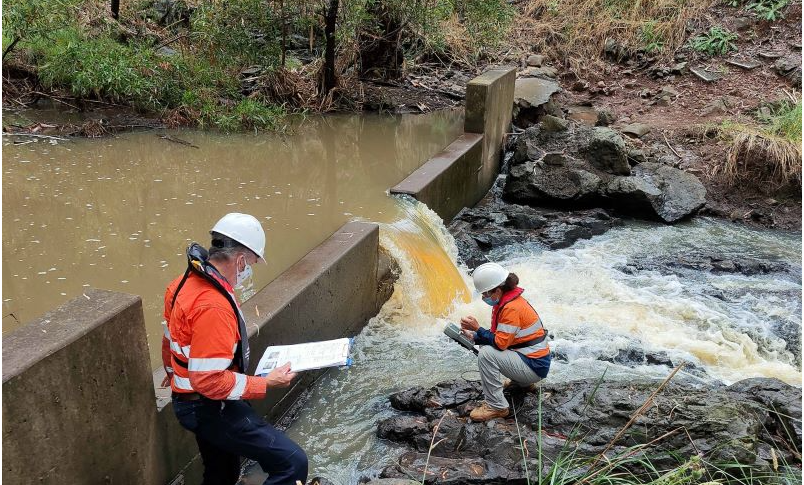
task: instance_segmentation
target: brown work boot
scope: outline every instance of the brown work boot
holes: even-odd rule
[[[496,418],[506,418],[509,414],[509,408],[501,409],[496,409],[491,407],[484,401],[481,406],[472,410],[470,414],[470,420],[477,422],[484,422]]]
[[[506,390],[516,389],[520,389],[526,392],[535,392],[538,387],[538,383],[534,383],[525,385],[524,386],[509,379],[505,379],[503,382],[503,389]]]

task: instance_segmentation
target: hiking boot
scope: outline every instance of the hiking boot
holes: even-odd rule
[[[538,383],[534,383],[525,385],[521,385],[509,379],[505,379],[503,382],[503,389],[506,390],[516,389],[520,389],[526,392],[535,392],[538,387]]]
[[[509,408],[501,409],[496,409],[491,407],[484,401],[481,406],[472,410],[470,414],[470,420],[477,422],[483,422],[498,418],[506,418],[509,414]]]

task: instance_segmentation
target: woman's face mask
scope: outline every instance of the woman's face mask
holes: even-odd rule
[[[493,296],[494,292],[492,292],[487,295],[482,295],[482,300],[486,303],[491,306],[494,306],[498,304],[500,300],[497,297],[496,300]]]

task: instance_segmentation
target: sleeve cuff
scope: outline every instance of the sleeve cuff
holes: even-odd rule
[[[246,389],[242,398],[249,399],[260,399],[264,398],[266,394],[267,378],[254,376],[248,376],[247,381]]]

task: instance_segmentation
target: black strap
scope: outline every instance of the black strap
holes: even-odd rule
[[[184,274],[182,279],[176,289],[173,296],[171,303],[171,312],[173,308],[179,292],[188,279],[191,269],[191,265],[188,265],[188,267]]]

